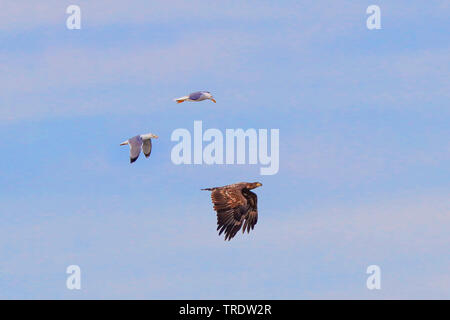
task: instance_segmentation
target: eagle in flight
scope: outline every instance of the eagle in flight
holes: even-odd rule
[[[212,191],[211,196],[215,211],[217,212],[217,229],[220,235],[225,232],[225,240],[231,240],[241,228],[243,232],[253,230],[257,222],[258,215],[257,208],[257,195],[249,190],[252,190],[263,185],[258,182],[250,183],[242,182],[221,187],[207,188],[202,190]]]

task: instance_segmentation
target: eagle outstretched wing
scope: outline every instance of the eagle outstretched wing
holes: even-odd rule
[[[217,213],[217,229],[220,235],[225,232],[225,240],[231,240],[241,228],[243,225],[243,232],[252,230],[257,222],[257,198],[256,194],[245,188],[245,184],[237,184],[219,188],[212,188],[211,198],[214,205],[214,209]]]
[[[253,231],[255,224],[256,226],[258,218],[257,205],[257,196],[254,192],[248,191],[248,194],[250,198],[248,201],[249,201],[249,205],[250,209],[247,214],[243,228],[243,234],[247,229],[247,233],[249,233],[251,228]]]

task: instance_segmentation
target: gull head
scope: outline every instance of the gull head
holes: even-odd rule
[[[207,97],[205,98],[209,99],[215,103],[216,103],[216,101],[212,95],[211,93],[206,91],[207,92],[202,93]]]
[[[144,140],[150,139],[154,138],[154,139],[158,138],[158,135],[153,134],[151,133],[147,133],[149,134],[145,134],[141,135],[141,138]]]

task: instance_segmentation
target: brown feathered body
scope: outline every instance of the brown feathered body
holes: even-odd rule
[[[214,209],[217,213],[217,229],[220,235],[225,232],[225,240],[231,240],[242,227],[243,234],[247,230],[248,233],[256,225],[258,217],[257,206],[257,195],[250,190],[263,185],[258,182],[252,183],[243,182],[220,187],[201,189],[211,191],[211,197],[214,207]]]

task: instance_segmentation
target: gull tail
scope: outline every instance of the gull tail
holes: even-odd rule
[[[188,98],[189,100],[189,96],[185,96],[181,97],[174,100],[178,103],[181,103],[187,100]]]

